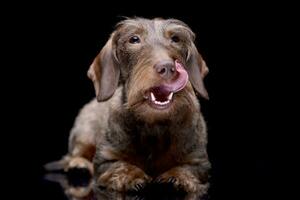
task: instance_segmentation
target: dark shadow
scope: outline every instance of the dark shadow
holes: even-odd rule
[[[71,200],[115,200],[113,199],[122,200],[199,200],[207,200],[207,197],[198,198],[196,194],[187,194],[183,191],[175,190],[172,185],[166,184],[150,184],[142,190],[138,192],[134,191],[125,193],[121,193],[113,191],[109,191],[104,188],[100,188],[96,187],[93,183],[93,179],[87,171],[80,169],[74,169],[66,173],[53,173],[45,175],[45,179],[49,181],[58,183],[63,189],[65,195]]]

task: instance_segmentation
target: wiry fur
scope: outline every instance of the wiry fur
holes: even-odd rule
[[[205,194],[208,187],[207,177],[210,166],[206,150],[207,137],[206,132],[206,126],[196,97],[196,93],[206,98],[208,97],[202,81],[208,70],[206,65],[193,43],[195,35],[186,24],[178,20],[149,19],[138,18],[124,20],[117,25],[115,31],[105,46],[96,58],[91,66],[88,74],[94,83],[98,101],[94,99],[82,109],[76,120],[70,136],[69,147],[69,152],[62,161],[47,166],[53,168],[63,165],[67,171],[71,167],[86,167],[94,174],[96,185],[119,191],[125,191],[140,188],[151,181],[159,183],[170,182],[189,193]],[[184,89],[175,94],[171,107],[166,110],[157,110],[148,105],[144,97],[148,89],[164,82],[153,69],[153,65],[164,59],[181,60],[189,74],[190,80]],[[137,45],[128,44],[128,38],[133,35],[138,35],[141,39],[141,44]],[[180,43],[170,43],[170,37],[176,33],[181,39]],[[94,167],[90,164],[93,158]]]

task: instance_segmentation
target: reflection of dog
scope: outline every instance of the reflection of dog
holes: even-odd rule
[[[59,183],[63,190],[64,190],[64,194],[69,198],[67,199],[78,200],[91,200],[93,195],[92,191],[93,186],[93,182],[85,176],[86,180],[82,180],[80,181],[85,184],[80,185],[72,185],[72,181],[68,179],[67,175],[57,174],[47,174],[44,178],[46,180]]]
[[[152,180],[158,183],[171,182],[176,188],[181,188],[187,192],[207,193],[207,173],[210,165],[206,151],[206,128],[195,93],[203,97],[209,98],[202,80],[208,72],[208,68],[198,52],[193,42],[195,36],[188,26],[179,20],[171,19],[167,20],[159,19],[150,20],[141,18],[123,20],[119,23],[106,44],[90,67],[88,74],[94,84],[98,102],[94,100],[87,104],[81,111],[71,132],[69,146],[69,153],[60,161],[48,164],[46,168],[51,169],[63,167],[67,170],[73,167],[87,168],[95,175],[96,185],[119,191],[139,189]],[[94,156],[94,169],[91,163]]]

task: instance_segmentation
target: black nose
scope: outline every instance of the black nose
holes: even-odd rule
[[[167,79],[171,79],[175,76],[177,71],[176,70],[174,62],[170,61],[162,61],[158,63],[154,66],[154,67],[156,71],[162,78]]]

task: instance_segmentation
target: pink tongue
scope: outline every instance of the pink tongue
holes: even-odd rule
[[[177,92],[183,89],[186,85],[188,81],[188,74],[186,70],[184,69],[183,65],[176,60],[175,59],[175,63],[176,69],[178,73],[178,77],[173,81],[169,83],[165,83],[164,86],[168,90],[171,92]]]

